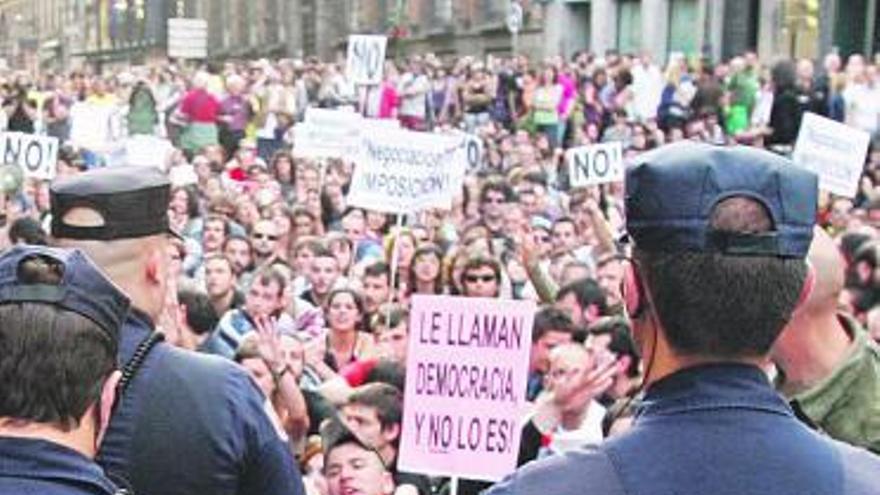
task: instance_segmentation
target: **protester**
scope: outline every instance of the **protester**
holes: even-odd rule
[[[786,71],[772,71],[751,51],[718,62],[672,54],[663,72],[650,56],[611,52],[603,54],[579,53],[570,58],[491,55],[485,58],[424,53],[385,62],[380,86],[354,86],[339,65],[312,58],[246,60],[178,66],[162,61],[92,74],[73,73],[22,77],[0,68],[0,126],[59,137],[58,180],[96,168],[126,164],[123,148],[146,137],[172,150],[158,168],[174,185],[168,206],[169,224],[185,239],[163,250],[151,236],[88,241],[100,265],[128,292],[154,295],[132,299],[156,324],[134,315],[142,330],[122,333],[128,354],[156,325],[171,345],[209,353],[223,334],[220,368],[199,373],[209,362],[157,345],[134,380],[117,416],[128,419],[147,393],[173,423],[155,445],[131,455],[127,472],[150,494],[172,484],[183,492],[224,492],[209,480],[224,478],[232,485],[258,468],[218,464],[223,448],[206,448],[206,441],[247,438],[236,425],[253,424],[259,438],[288,436],[295,442],[269,450],[274,459],[257,467],[281,473],[267,483],[292,477],[277,459],[292,452],[309,475],[307,490],[322,489],[324,457],[315,438],[325,420],[337,416],[360,385],[383,382],[404,391],[410,340],[409,311],[413,296],[467,295],[475,306],[513,299],[538,302],[533,329],[520,464],[541,457],[581,425],[579,403],[606,406],[605,431],[622,432],[642,405],[644,383],[656,361],[637,336],[646,326],[621,321],[633,249],[627,244],[624,181],[574,188],[568,159],[574,146],[621,142],[625,169],[665,143],[693,140],[725,147],[738,143],[790,153],[803,111],[823,112],[878,139],[877,64],[865,56],[829,56],[821,71],[804,60],[787,60]],[[855,198],[821,194],[817,220],[845,253],[845,287],[812,310],[813,298],[793,318],[787,330],[773,354],[777,382],[802,420],[841,440],[869,447],[872,387],[870,339],[880,335],[880,151],[869,152]],[[427,208],[391,216],[383,204],[370,208],[350,204],[358,155],[314,156],[297,137],[315,108],[370,118],[363,125],[397,127],[438,134],[467,135],[468,169],[448,208]],[[42,243],[56,214],[49,211],[49,181],[29,177],[20,181],[0,171],[0,251],[15,242]],[[278,360],[266,367],[256,315],[272,315],[289,369],[281,378],[304,397],[308,426],[274,428],[267,416],[289,417],[271,373],[285,370]],[[587,346],[582,374],[550,384],[552,348],[570,344]],[[110,204],[109,215],[139,209],[157,219],[163,214],[165,197]],[[155,286],[148,249],[169,253],[167,291]],[[116,426],[104,457],[147,440]],[[239,350],[263,381],[263,398],[246,374],[228,367]],[[569,347],[554,361],[559,378],[583,347]],[[459,495],[474,493],[490,484],[460,480]],[[681,187],[668,195],[686,203],[699,189]],[[98,142],[82,136],[99,119],[105,131]],[[839,309],[842,326],[826,324],[831,307]],[[808,360],[799,348],[821,349],[821,356]],[[150,432],[156,426],[138,422],[134,432]],[[450,489],[446,480],[436,478],[434,490]],[[717,291],[726,296],[734,290],[728,283]],[[388,55],[407,48],[390,43]],[[271,271],[268,288],[258,280]]]

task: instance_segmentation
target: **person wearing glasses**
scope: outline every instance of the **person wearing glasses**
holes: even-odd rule
[[[500,294],[501,282],[501,264],[495,259],[486,255],[478,254],[470,257],[465,264],[461,277],[461,283],[463,290],[463,295],[467,297],[498,298]]]
[[[253,227],[251,235],[251,242],[254,266],[259,267],[265,267],[272,263],[275,259],[279,257],[279,237],[277,225],[272,220],[264,219],[256,222]]]

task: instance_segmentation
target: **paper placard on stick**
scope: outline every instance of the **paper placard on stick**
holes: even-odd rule
[[[294,155],[313,158],[349,158],[356,153],[360,138],[362,117],[358,114],[351,112],[320,109],[309,109],[306,113],[304,122],[295,126],[293,150]]]
[[[622,181],[624,177],[623,151],[621,142],[610,142],[573,148],[566,152],[566,159],[568,166],[570,182],[570,186],[575,188]]]
[[[52,180],[55,176],[59,143],[57,138],[16,132],[1,132],[0,137],[0,164],[17,164],[22,170],[25,177],[43,180]]]
[[[346,76],[352,83],[364,85],[375,85],[380,84],[382,80],[387,40],[386,36],[374,35],[349,35],[347,54]]]
[[[398,466],[402,471],[496,481],[514,471],[519,448],[521,423],[528,408],[525,397],[532,326],[535,309],[533,302],[506,300],[414,295],[412,299],[402,431]]]
[[[461,191],[466,169],[466,146],[461,137],[400,130],[370,129],[362,134],[348,198],[348,205],[389,213],[405,214],[429,208],[451,209],[453,196]]]
[[[851,198],[855,197],[867,154],[870,137],[867,132],[831,120],[812,113],[804,113],[792,158],[795,164],[812,171],[819,176],[819,188],[835,194]]]

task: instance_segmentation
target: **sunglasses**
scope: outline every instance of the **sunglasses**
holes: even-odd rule
[[[267,239],[271,241],[274,241],[278,239],[278,236],[260,233],[255,233],[254,232],[253,237],[257,239]]]
[[[473,283],[480,281],[485,282],[491,282],[496,280],[496,277],[493,275],[466,275],[464,279],[468,282]]]

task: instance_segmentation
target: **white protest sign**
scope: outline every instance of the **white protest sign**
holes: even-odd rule
[[[526,392],[531,335],[535,306],[529,301],[413,295],[406,369],[405,403],[398,466],[402,471],[496,481],[514,471],[519,449],[522,418],[527,409]]]
[[[468,135],[465,137],[466,157],[467,155],[468,169],[471,171],[475,171],[481,168],[483,163],[483,143],[482,139],[475,135]]]
[[[184,18],[169,18],[167,26],[168,38],[167,42],[168,56],[172,58],[195,59],[203,59],[207,58],[208,52],[208,23],[206,19]]]
[[[346,76],[352,83],[365,85],[375,85],[381,83],[387,43],[387,37],[378,35],[353,35],[349,37],[347,55]]]
[[[851,198],[855,196],[866,158],[870,137],[867,132],[839,123],[812,113],[804,113],[792,158],[795,164],[812,171],[819,176],[819,188],[832,193]]]
[[[356,153],[359,142],[363,118],[359,114],[345,111],[320,109],[307,109],[304,122],[295,126],[294,135],[293,151],[294,155],[312,158],[348,158]]]
[[[163,171],[167,168],[167,164],[170,154],[174,151],[174,147],[168,140],[154,136],[142,135],[136,135],[126,139],[124,144],[125,154],[124,162],[128,165],[156,167]]]
[[[624,177],[623,151],[621,142],[611,142],[572,148],[566,152],[566,160],[568,165],[570,185],[572,188],[583,187],[606,183],[622,181]]]
[[[53,137],[41,136],[16,132],[1,132],[0,137],[0,164],[16,164],[22,169],[25,177],[46,180],[55,178],[57,157],[59,145],[58,139]]]
[[[465,143],[457,136],[416,132],[405,130],[378,130],[374,129],[363,133],[356,161],[348,198],[348,205],[389,213],[408,213],[429,208],[451,209],[453,196],[461,191],[467,164]]]
[[[85,102],[81,102],[73,105],[70,111],[71,130],[68,141],[78,146],[97,152],[106,151],[110,146],[115,108],[108,105],[101,105]]]

